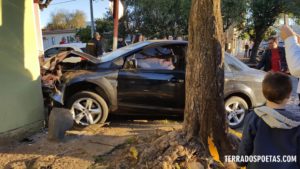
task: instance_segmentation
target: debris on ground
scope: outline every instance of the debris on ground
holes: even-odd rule
[[[52,142],[47,139],[48,132],[46,131],[37,134],[27,139],[22,142],[18,142],[3,146],[0,146],[0,168],[19,169],[37,168],[52,169],[90,169],[95,163],[95,161],[101,161],[101,155],[108,154],[122,145],[126,145],[132,143],[136,143],[138,136],[151,136],[151,133],[161,131],[171,131],[181,128],[181,123],[173,123],[163,124],[155,122],[137,122],[129,121],[131,122],[112,123],[107,127],[99,127],[98,125],[94,125],[84,128],[78,128],[67,131],[63,142]],[[132,158],[139,156],[138,147],[132,146],[133,147],[131,151]],[[28,140],[34,140],[32,142]],[[129,153],[130,146],[128,150]]]

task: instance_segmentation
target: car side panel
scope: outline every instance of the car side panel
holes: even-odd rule
[[[248,97],[251,101],[252,107],[256,107],[264,104],[265,102],[265,100],[262,94],[262,85],[260,80],[254,79],[256,78],[251,76],[246,72],[235,72],[234,75],[233,90],[227,93],[226,92],[227,96],[233,93],[242,93],[248,96]]]

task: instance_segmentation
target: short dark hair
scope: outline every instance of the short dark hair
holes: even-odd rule
[[[268,38],[268,42],[270,40],[277,41],[277,37],[273,36],[272,36]]]
[[[262,88],[263,94],[267,100],[278,104],[282,103],[282,101],[290,96],[292,89],[292,83],[290,77],[285,74],[277,72],[269,72],[265,77],[262,84]]]

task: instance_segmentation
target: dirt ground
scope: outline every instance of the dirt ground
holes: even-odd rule
[[[112,122],[108,127],[99,127],[95,125],[82,129],[75,129],[68,132],[64,141],[64,142],[59,143],[47,141],[47,132],[46,130],[20,142],[14,143],[4,146],[0,146],[0,168],[9,169],[29,169],[33,168],[48,169],[83,169],[88,168],[96,162],[94,161],[100,160],[97,158],[111,151],[116,147],[125,143],[130,143],[138,136],[145,136],[150,135],[156,132],[169,131],[182,128],[180,122],[166,120],[152,121],[143,120],[141,121]]]
[[[139,138],[153,137],[159,133],[180,129],[182,128],[182,122],[167,120],[151,121],[144,120],[134,121],[114,121],[109,125],[104,127],[100,127],[96,125],[81,129],[72,130],[68,132],[64,142],[59,143],[47,141],[47,132],[46,130],[20,142],[9,144],[11,145],[0,146],[0,169],[81,169],[92,168],[103,169],[110,163],[112,158],[117,159],[122,157],[116,157],[116,154],[124,154],[124,150],[129,151],[134,158],[136,150],[132,149],[127,145],[137,144],[141,141],[148,141]],[[287,107],[291,111],[299,114],[300,110],[298,105],[299,101],[296,92],[297,79],[293,79],[293,93]],[[236,131],[241,132],[241,128]]]

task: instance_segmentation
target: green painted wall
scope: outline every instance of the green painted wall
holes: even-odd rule
[[[13,131],[24,126],[27,126],[42,121],[44,117],[43,110],[42,94],[40,84],[37,39],[34,16],[33,0],[0,0],[0,134],[7,133],[7,131]]]

